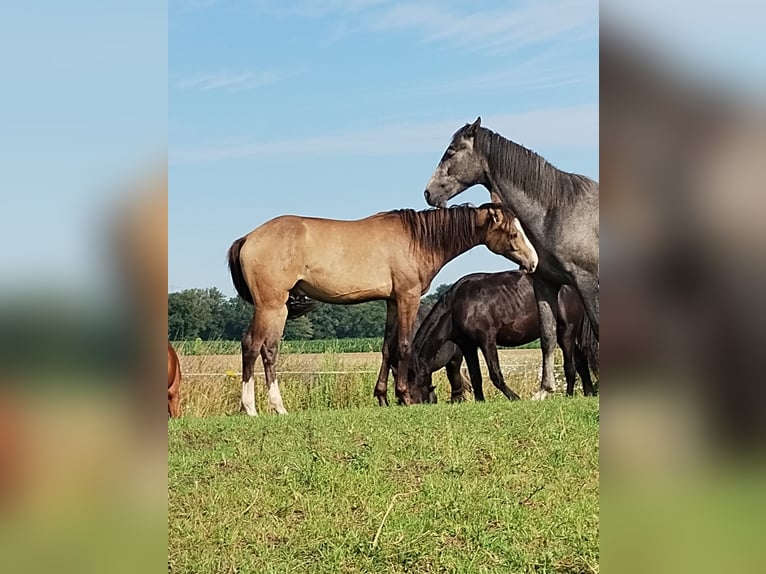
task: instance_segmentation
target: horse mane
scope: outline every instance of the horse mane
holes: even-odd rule
[[[385,212],[386,215],[398,217],[411,234],[411,244],[426,252],[448,257],[456,253],[462,252],[476,245],[477,236],[476,213],[478,208],[465,204],[441,208],[435,208],[418,211],[411,209],[402,209]],[[485,204],[480,207],[484,208],[492,204]]]
[[[539,199],[546,207],[567,206],[573,204],[575,200],[592,188],[595,182],[586,176],[563,171],[558,169],[537,153],[500,135],[487,128],[479,127],[474,138],[474,143],[477,151],[486,157],[496,177],[507,177],[518,187],[527,191]],[[455,136],[459,135],[469,126],[467,125],[456,132]]]

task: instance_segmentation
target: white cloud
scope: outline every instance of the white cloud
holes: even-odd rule
[[[287,77],[280,72],[269,70],[262,72],[236,71],[225,70],[219,72],[207,74],[201,74],[188,78],[177,80],[176,85],[179,89],[208,91],[215,90],[238,91],[249,90],[275,83]]]
[[[521,2],[515,5],[507,5],[503,8],[463,13],[429,2],[398,4],[378,13],[371,18],[370,23],[373,28],[381,30],[409,29],[418,32],[425,42],[449,44],[465,50],[480,50],[503,51],[531,44],[551,41],[576,31],[590,28],[596,38],[598,27],[598,4],[591,0],[557,0],[553,2]]]
[[[254,3],[254,9],[262,13],[287,17],[319,18],[333,17],[332,35],[337,36],[339,30],[361,32],[411,31],[418,35],[421,41],[470,51],[479,50],[494,52],[504,52],[532,44],[548,42],[574,36],[579,40],[598,37],[598,3],[594,0],[526,0],[502,3],[500,8],[477,10],[465,2],[436,2],[429,0],[388,1],[384,0],[306,0],[287,4],[281,2],[263,1]]]
[[[256,142],[252,143],[188,148],[170,148],[169,161],[173,164],[199,163],[249,158],[298,155],[309,156],[385,156],[418,153],[439,153],[445,149],[452,134],[464,123],[476,119],[472,117],[451,119],[432,123],[394,125],[374,127],[349,133],[312,136],[294,139]],[[585,106],[527,112],[519,114],[492,115],[483,117],[483,124],[511,139],[532,149],[560,147],[597,149],[598,145],[598,105]]]

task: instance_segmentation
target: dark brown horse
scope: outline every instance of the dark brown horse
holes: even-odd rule
[[[451,388],[451,402],[458,402],[463,400],[465,391],[471,390],[471,385],[461,373],[461,367],[463,360],[463,354],[459,347],[452,341],[446,341],[429,359],[428,385],[430,386],[432,373],[444,368]],[[413,340],[413,353],[414,351],[414,343],[418,332],[434,305],[426,306],[421,303],[413,330],[415,334]],[[396,366],[398,362],[398,348],[395,337],[391,345],[389,358],[392,374],[396,378]],[[435,392],[428,402],[436,402]],[[386,388],[382,387],[382,396],[385,397]],[[388,404],[381,401],[381,405]]]
[[[478,208],[465,206],[425,211],[401,210],[380,213],[354,222],[294,216],[282,216],[269,221],[233,243],[228,252],[228,265],[238,295],[254,305],[254,318],[242,341],[243,367],[242,405],[249,415],[256,416],[253,371],[258,355],[263,359],[269,406],[280,414],[286,413],[276,377],[276,362],[279,343],[289,311],[289,295],[302,295],[328,303],[355,303],[381,299],[387,301],[387,316],[379,381],[387,380],[393,321],[398,318],[398,342],[399,362],[396,380],[396,394],[401,403],[410,404],[407,380],[412,330],[420,300],[438,271],[450,260],[482,243],[495,253],[506,256],[531,272],[537,267],[537,256],[516,218],[503,206],[486,204]]]
[[[168,374],[168,415],[172,418],[180,417],[180,396],[179,394],[181,379],[180,361],[173,347],[168,340],[168,360],[167,364]]]
[[[491,379],[495,386],[511,400],[519,399],[518,395],[505,384],[499,364],[497,345],[514,347],[531,342],[540,337],[540,324],[531,277],[518,271],[509,271],[498,273],[475,273],[461,278],[435,304],[413,339],[413,358],[409,374],[410,394],[415,402],[428,401],[432,392],[431,373],[440,367],[439,355],[445,343],[452,341],[461,349],[466,361],[476,400],[484,400],[482,381],[477,350],[481,349],[486,361]],[[594,393],[588,365],[598,371],[598,350],[593,334],[586,332],[590,329],[579,294],[572,288],[564,285],[558,294],[557,335],[564,357],[564,367],[567,384],[567,395],[573,395],[576,370],[580,375],[585,396]]]

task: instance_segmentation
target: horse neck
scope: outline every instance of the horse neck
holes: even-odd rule
[[[441,249],[433,253],[432,260],[432,270],[434,276],[446,264],[457,257],[473,248],[486,242],[487,230],[487,221],[475,221],[472,233],[464,239],[466,241],[455,241],[455,238],[448,233],[442,233],[441,236],[443,241]],[[477,212],[475,216],[477,219],[481,217]]]
[[[547,210],[545,199],[530,182],[531,174],[539,174],[540,161],[547,163],[543,158],[531,151],[482,127],[484,143],[478,147],[487,162],[488,171],[486,174],[487,186],[491,194],[499,195],[523,223],[527,233],[535,238],[542,233],[543,223]],[[517,162],[513,169],[508,169],[508,159],[503,152],[492,153],[493,147],[504,143],[509,145]],[[557,169],[548,165],[552,169]]]
[[[424,320],[413,339],[412,347],[413,365],[417,373],[433,372],[437,368],[435,364],[439,351],[449,337],[451,324],[451,298],[448,293],[438,300]]]

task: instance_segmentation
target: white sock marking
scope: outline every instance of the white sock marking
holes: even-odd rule
[[[280,391],[278,386],[278,382],[276,379],[270,386],[268,390],[268,398],[269,406],[273,409],[279,414],[288,414],[283,404]]]
[[[254,380],[252,376],[247,382],[243,381],[242,392],[242,404],[248,416],[257,416],[257,412],[255,404],[255,397]]]

